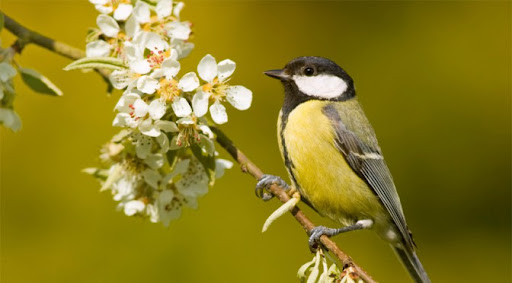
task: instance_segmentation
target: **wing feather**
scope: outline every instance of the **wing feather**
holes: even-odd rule
[[[396,226],[402,235],[404,240],[409,247],[414,246],[410,233],[408,229],[397,192],[391,175],[378,146],[372,129],[368,130],[365,133],[373,135],[370,140],[375,142],[371,145],[359,138],[353,130],[348,128],[340,116],[339,112],[333,104],[329,104],[323,108],[324,114],[329,118],[336,132],[335,143],[337,148],[343,155],[355,173],[368,183],[377,195],[390,215]],[[364,115],[355,115],[366,121],[358,121],[366,124],[358,126],[370,127]]]

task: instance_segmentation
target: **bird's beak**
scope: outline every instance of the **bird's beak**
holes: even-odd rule
[[[278,79],[282,81],[288,81],[292,78],[287,74],[286,74],[284,70],[280,69],[276,69],[278,70],[272,70],[266,71],[263,73],[270,77]]]

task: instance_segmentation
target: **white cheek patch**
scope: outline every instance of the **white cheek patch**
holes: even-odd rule
[[[293,79],[300,91],[307,95],[322,98],[329,99],[337,97],[344,93],[348,87],[344,80],[336,76],[332,75],[303,76],[294,75]]]

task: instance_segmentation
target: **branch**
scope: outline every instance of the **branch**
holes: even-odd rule
[[[80,49],[71,46],[42,35],[23,26],[8,16],[4,13],[0,11],[0,12],[4,17],[4,22],[5,28],[18,38],[12,46],[16,52],[21,54],[26,45],[32,43],[47,49],[64,57],[75,60],[85,57],[85,52]],[[110,93],[112,87],[109,79],[110,71],[103,69],[95,69],[102,77],[108,84]]]
[[[262,177],[263,173],[242,151],[238,149],[230,139],[219,129],[215,127],[211,127],[212,131],[217,135],[217,141],[240,165],[243,172],[251,175],[258,180]],[[367,282],[376,282],[359,266],[346,254],[340,250],[336,243],[331,240],[327,236],[323,235],[320,239],[320,241],[325,247],[328,250],[336,256],[344,266],[342,267],[352,266],[356,271],[360,278]],[[291,211],[291,213],[304,229],[308,235],[315,226],[296,205]],[[273,195],[277,197],[282,203],[286,203],[290,198],[286,192],[281,186],[273,185],[269,188]]]
[[[5,28],[15,35],[18,39],[12,47],[20,54],[26,45],[32,43],[47,49],[64,57],[75,60],[85,57],[85,53],[81,50],[61,42],[59,42],[26,28],[0,11],[3,14],[5,22]],[[263,173],[255,164],[251,162],[243,152],[239,150],[229,138],[219,129],[215,127],[211,127],[217,136],[217,142],[240,164],[242,171],[251,175],[256,179],[260,179]],[[323,235],[320,240],[327,250],[334,254],[340,261],[344,267],[351,266],[355,269],[360,278],[369,283],[376,283],[373,279],[332,241],[327,236]],[[310,232],[315,226],[296,205],[291,211],[291,213],[309,235]],[[276,196],[282,203],[286,203],[290,198],[287,194],[284,189],[276,185],[272,185],[270,189],[274,196]],[[96,70],[110,86],[109,73],[107,70],[97,69]]]

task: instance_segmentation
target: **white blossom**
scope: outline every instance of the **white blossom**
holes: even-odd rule
[[[10,63],[5,62],[1,62],[0,65],[0,80],[3,84],[4,83],[8,81],[14,77],[17,73],[16,69],[13,68]]]
[[[135,1],[89,0],[100,13],[96,20],[101,34],[91,38],[86,47],[86,57],[111,57],[121,59],[127,68],[112,71],[109,78],[114,88],[124,91],[114,107],[116,114],[112,124],[123,129],[102,151],[101,160],[106,164],[100,169],[87,171],[96,176],[102,176],[102,190],[111,190],[114,200],[118,202],[118,209],[128,216],[144,216],[154,223],[159,222],[166,226],[173,220],[180,217],[183,207],[197,208],[198,198],[206,194],[214,180],[223,176],[225,170],[233,166],[233,162],[216,157],[213,132],[209,127],[205,116],[210,109],[213,121],[219,124],[227,122],[227,114],[223,102],[227,101],[237,109],[244,110],[251,106],[252,93],[243,86],[232,86],[227,84],[236,67],[235,63],[228,59],[218,62],[210,55],[205,56],[198,65],[197,72],[180,73],[182,68],[180,60],[189,55],[195,44],[189,42],[192,24],[179,18],[185,3],[168,0]],[[11,79],[16,73],[10,64],[0,64],[0,90],[4,93],[9,91]],[[196,157],[197,151],[185,147],[199,145],[203,153],[215,158],[215,166],[207,169]],[[0,108],[0,121],[5,124],[15,125],[14,121],[17,114],[10,109]],[[171,153],[167,151],[181,149]]]
[[[120,30],[120,28],[116,20],[109,16],[104,14],[100,14],[97,18],[96,22],[102,33],[109,37],[117,37],[118,34]]]
[[[181,40],[175,38],[171,38],[171,48],[175,49],[177,52],[178,58],[176,59],[182,59],[188,56],[194,47],[193,43],[187,41]]]
[[[171,15],[173,10],[173,1],[171,0],[159,0],[155,8],[157,15],[160,20],[163,20]]]
[[[128,19],[128,18],[131,14],[133,10],[133,6],[130,4],[120,3],[117,8],[114,12],[113,17],[114,19],[120,21],[124,21]]]
[[[184,2],[179,2],[177,3],[176,4],[174,8],[173,13],[179,20],[181,11],[182,10],[184,6]]]
[[[148,4],[142,1],[137,1],[135,7],[132,12],[134,16],[138,23],[146,23],[150,21],[150,8]]]
[[[218,124],[226,123],[228,119],[226,108],[220,103],[226,100],[234,107],[239,110],[245,110],[250,107],[252,100],[252,92],[248,89],[241,85],[231,86],[226,83],[235,70],[236,66],[235,62],[228,59],[222,61],[217,64],[215,58],[208,54],[199,62],[197,70],[199,75],[206,83],[197,91],[192,100],[194,109],[197,109],[196,116],[200,117],[207,113],[209,100],[213,100],[213,104],[209,108],[211,116],[214,122]]]
[[[131,200],[133,201],[129,201],[124,204],[124,213],[128,216],[132,216],[145,210],[145,203],[139,200]]]
[[[168,23],[165,25],[165,29],[167,33],[168,36],[181,40],[188,40],[191,32],[190,23],[188,22],[182,22],[175,21]]]
[[[16,132],[20,130],[22,125],[21,120],[19,116],[13,109],[5,108],[0,108],[0,123],[2,123],[5,127],[10,128],[12,131]]]
[[[163,225],[167,227],[171,221],[176,219],[181,216],[181,206],[174,197],[174,192],[170,190],[164,190],[158,194],[155,206],[156,206],[158,215],[158,219],[163,223]]]
[[[105,57],[109,56],[110,53],[112,48],[106,41],[102,40],[97,40],[95,41],[89,42],[86,46],[86,56],[89,57]]]
[[[113,8],[110,1],[108,0],[89,0],[89,2],[93,4],[95,6],[96,10],[103,14],[108,14],[112,12],[113,10]]]

